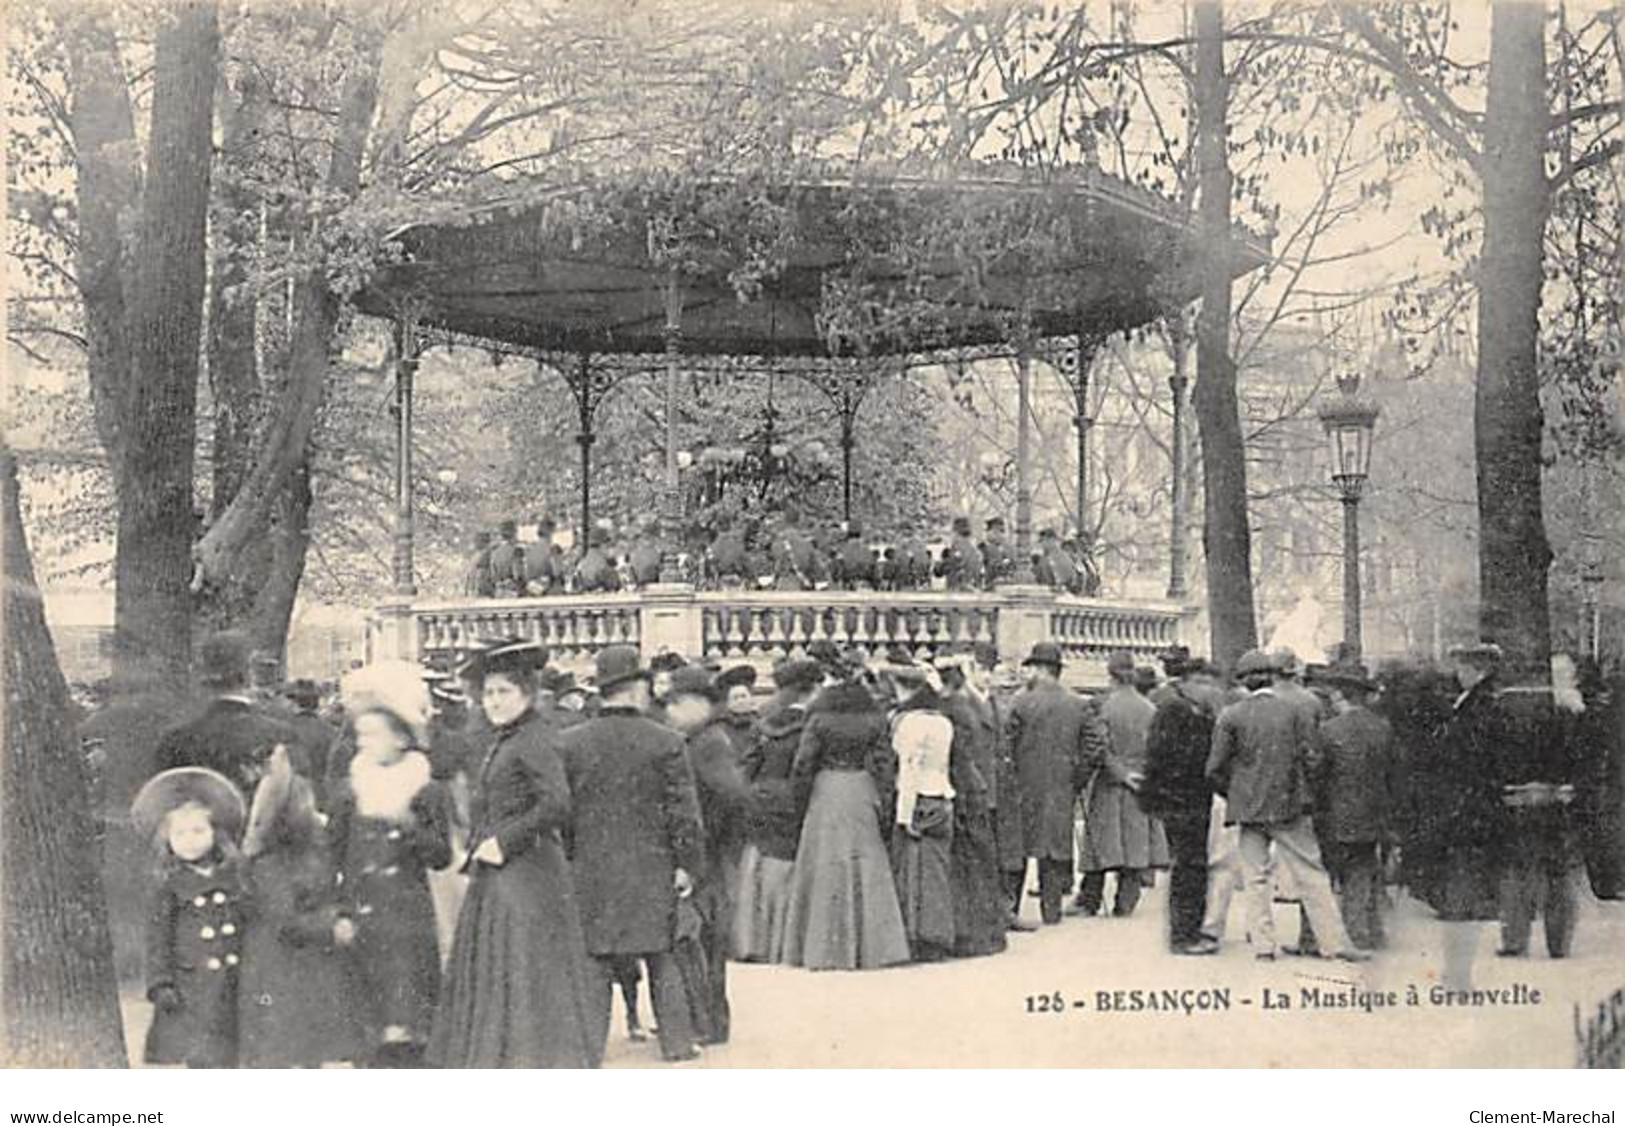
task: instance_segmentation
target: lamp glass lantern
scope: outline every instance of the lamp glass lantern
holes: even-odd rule
[[[1374,431],[1380,411],[1377,405],[1359,397],[1359,375],[1338,378],[1339,395],[1320,409],[1319,416],[1326,433],[1332,461],[1332,478],[1343,500],[1354,502],[1359,500],[1369,475]]]

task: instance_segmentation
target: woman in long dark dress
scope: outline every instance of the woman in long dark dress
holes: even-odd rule
[[[791,774],[806,808],[792,876],[784,937],[783,962],[812,969],[868,969],[908,962],[910,952],[881,825],[891,821],[890,724],[866,685],[852,675],[828,684],[810,712]]]
[[[460,914],[429,1049],[429,1062],[440,1067],[596,1067],[601,1061],[602,1039],[592,1035],[592,983],[572,880],[560,837],[570,817],[570,794],[562,763],[548,741],[548,725],[534,710],[537,665],[546,657],[538,646],[501,646],[477,657],[472,670],[496,736],[475,777],[468,867],[473,878]]]

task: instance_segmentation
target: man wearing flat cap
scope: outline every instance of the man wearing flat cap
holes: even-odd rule
[[[1104,760],[1105,738],[1096,707],[1059,683],[1063,665],[1062,649],[1053,642],[1039,642],[1023,664],[1029,675],[1029,685],[1013,700],[1008,721],[1008,733],[1016,775],[1017,798],[1020,803],[1024,854],[1038,862],[1042,922],[1050,926],[1062,921],[1062,900],[1072,884],[1074,819],[1073,812],[1078,794]]]
[[[1205,774],[1218,791],[1226,795],[1226,823],[1240,825],[1240,851],[1244,875],[1248,929],[1256,958],[1273,961],[1277,953],[1272,903],[1271,854],[1290,876],[1318,939],[1333,956],[1346,961],[1366,961],[1370,954],[1353,946],[1346,934],[1310,818],[1311,798],[1307,781],[1316,751],[1317,727],[1311,714],[1280,696],[1274,689],[1276,663],[1262,650],[1250,650],[1237,663],[1237,674],[1249,695],[1223,710],[1217,721]]]
[[[595,1033],[601,1045],[608,1036],[612,985],[625,958],[640,958],[647,968],[662,1054],[668,1061],[692,1059],[698,1052],[682,978],[673,958],[679,900],[694,894],[694,874],[702,870],[704,851],[699,805],[682,735],[648,718],[649,684],[636,647],[614,644],[598,652],[594,679],[604,701],[599,716],[554,735],[554,744],[563,761],[572,797],[570,851],[587,950],[597,967]]]
[[[201,684],[213,694],[202,713],[165,732],[158,741],[154,766],[160,771],[184,767],[201,767],[218,772],[245,794],[253,794],[277,745],[287,746],[295,771],[308,778],[312,770],[295,729],[265,712],[252,700],[250,684],[251,645],[245,634],[228,631],[207,636],[200,647],[197,665],[202,671]]]

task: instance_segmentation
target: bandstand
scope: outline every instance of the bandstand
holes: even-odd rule
[[[777,263],[743,295],[726,254],[686,257],[680,266],[656,252],[651,215],[629,207],[585,237],[550,220],[547,206],[520,202],[461,225],[416,225],[397,234],[399,261],[379,271],[357,298],[358,309],[396,325],[396,500],[392,598],[374,613],[367,644],[373,657],[456,654],[494,637],[525,636],[544,641],[564,666],[583,667],[600,647],[613,642],[763,664],[821,638],[874,651],[895,644],[931,649],[962,641],[992,641],[1004,659],[1017,659],[1040,638],[1061,643],[1075,682],[1099,681],[1107,654],[1123,648],[1148,657],[1181,639],[1188,617],[1181,551],[1172,551],[1167,598],[1154,601],[1075,596],[1036,585],[1028,573],[991,591],[698,590],[669,568],[660,583],[632,592],[496,599],[420,599],[413,567],[412,400],[417,358],[429,347],[462,343],[534,359],[566,382],[577,406],[578,430],[557,440],[577,445],[580,467],[579,526],[591,527],[594,420],[599,404],[627,378],[663,378],[667,421],[662,518],[670,534],[679,516],[675,405],[681,373],[710,369],[785,374],[805,380],[830,398],[839,420],[846,515],[851,518],[854,423],[871,388],[909,366],[1013,359],[1017,379],[1016,556],[1029,561],[1033,536],[1029,397],[1033,359],[1052,364],[1073,391],[1078,448],[1077,517],[1086,528],[1089,363],[1104,341],[1167,315],[1195,299],[1202,261],[1185,212],[1160,196],[1093,170],[1045,176],[980,164],[951,178],[831,179],[780,184],[772,197],[782,216]],[[970,263],[946,252],[905,263],[873,251],[897,224],[896,246],[919,246],[901,229],[949,210],[969,220],[1021,215],[1047,240],[1041,252],[994,254]],[[884,318],[858,330],[829,315],[828,295],[835,286],[861,287],[872,306],[930,310],[923,316]],[[1263,265],[1268,248],[1239,228],[1219,254],[1233,277]],[[1178,456],[1186,390],[1178,377],[1170,386]]]

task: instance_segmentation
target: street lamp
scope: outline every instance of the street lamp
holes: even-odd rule
[[[1369,473],[1373,435],[1380,408],[1358,396],[1360,377],[1355,373],[1337,379],[1339,395],[1320,409],[1319,416],[1326,433],[1332,460],[1332,479],[1344,507],[1343,588],[1344,642],[1349,658],[1358,660],[1362,650],[1358,507]]]

